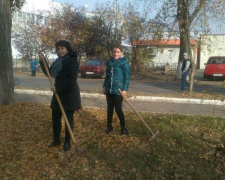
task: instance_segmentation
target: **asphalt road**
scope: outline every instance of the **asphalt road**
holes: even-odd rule
[[[133,93],[146,94],[156,94],[154,95],[161,94],[159,95],[168,94],[177,94],[180,88],[180,81],[162,82],[154,82],[156,81],[150,82],[130,81],[129,92]],[[36,77],[31,77],[29,73],[14,73],[14,85],[17,87],[32,89],[45,88],[47,89],[51,87],[50,86],[48,79],[44,75],[39,73]],[[222,87],[222,85],[223,81],[204,81],[202,80],[203,74],[203,70],[202,72],[201,70],[196,72],[195,76],[194,91],[197,92],[205,92],[213,94],[225,94],[224,87]],[[101,92],[103,83],[103,79],[95,78],[78,78],[78,80],[79,86],[82,92],[88,92],[90,91]]]
[[[185,104],[167,103],[145,102],[132,102],[132,104],[137,111],[141,112],[145,111],[153,113],[169,113],[186,114],[193,115],[216,116],[225,117],[225,106],[207,105]],[[180,87],[180,82],[164,82],[166,83],[158,82],[145,82],[131,81],[130,84],[129,92],[147,93],[156,94],[160,94],[161,97],[164,94],[177,94]],[[21,73],[23,74],[14,73],[14,80],[15,86],[20,87],[31,89],[35,89],[44,88],[49,89],[50,85],[47,78],[43,75],[39,73],[36,77],[32,77],[28,74]],[[211,93],[216,93],[225,94],[224,89],[221,85],[224,81],[212,81],[202,82],[202,71],[196,73],[195,80],[194,91],[207,91]],[[78,81],[80,87],[82,91],[88,91],[93,90],[101,92],[102,88],[103,80],[101,79],[83,79],[79,78]],[[15,99],[21,101],[28,101],[49,104],[51,100],[51,96],[37,95],[19,94],[15,94]],[[82,98],[82,106],[93,108],[93,107],[106,108],[106,101],[103,99],[94,99]],[[132,110],[125,101],[123,105],[124,110]]]

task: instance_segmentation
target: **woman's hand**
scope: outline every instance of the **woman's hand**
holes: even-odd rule
[[[102,91],[105,96],[106,94],[105,86]]]
[[[122,89],[121,94],[123,97],[126,97],[127,91],[123,90]]]
[[[44,60],[44,56],[42,52],[39,52],[39,58],[40,60]]]

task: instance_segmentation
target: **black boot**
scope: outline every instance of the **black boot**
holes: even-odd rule
[[[68,151],[71,147],[70,141],[66,141],[64,144],[63,148],[65,152]]]
[[[121,135],[128,135],[128,131],[126,127],[122,127],[121,130]]]
[[[49,146],[49,148],[55,147],[60,145],[61,144],[60,140],[54,140]]]
[[[113,129],[112,125],[107,125],[107,128],[105,132],[107,134],[109,134]]]

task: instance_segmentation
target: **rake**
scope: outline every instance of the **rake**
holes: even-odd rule
[[[119,88],[118,90],[123,98],[124,98],[134,112],[144,124],[148,129],[151,133],[152,134],[152,138],[151,136],[150,141],[156,137],[156,136],[159,132],[159,129],[155,134],[144,120],[138,113],[131,104],[126,97],[122,95],[122,92]]]

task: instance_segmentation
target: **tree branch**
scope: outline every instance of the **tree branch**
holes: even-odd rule
[[[200,0],[200,1],[193,12],[189,17],[189,26],[191,24],[196,16],[199,12],[203,6],[204,4],[205,6],[205,0]]]

